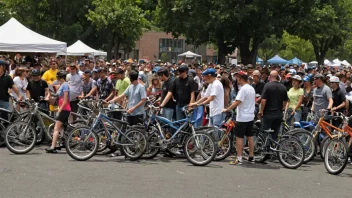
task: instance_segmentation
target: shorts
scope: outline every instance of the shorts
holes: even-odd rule
[[[71,112],[77,113],[78,109],[78,105],[79,101],[72,101],[70,102]]]
[[[244,138],[244,136],[249,137],[250,137],[254,136],[253,127],[254,121],[246,122],[238,122],[236,121],[235,127],[234,131],[235,129],[235,136],[240,138]]]
[[[62,122],[64,124],[68,123],[68,119],[70,115],[70,111],[61,111],[56,119],[58,121]]]

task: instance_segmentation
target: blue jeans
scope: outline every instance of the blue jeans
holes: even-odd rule
[[[217,128],[220,128],[224,120],[224,116],[225,114],[221,113],[223,114],[220,114],[213,116],[209,118],[209,126],[213,126]],[[219,141],[222,135],[222,131],[220,130],[215,130],[217,131],[212,131],[214,132],[213,136],[217,142],[218,141]]]
[[[290,118],[289,116],[289,119],[287,119],[286,123],[290,125],[291,125],[292,120],[293,118],[293,122],[300,122],[302,117],[302,111],[300,110],[296,110],[294,115],[292,116],[290,115],[292,112],[292,110],[288,111]]]
[[[166,118],[171,121],[172,121],[174,110],[175,109],[169,108],[164,108],[162,114],[162,116]]]
[[[10,110],[10,103],[7,101],[0,100],[0,108],[4,108],[5,109]]]
[[[176,105],[176,120],[181,120],[186,118],[186,116],[183,110],[183,107],[187,106],[185,105]]]

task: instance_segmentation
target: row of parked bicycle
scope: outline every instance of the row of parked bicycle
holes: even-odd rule
[[[108,149],[112,151],[119,150],[127,159],[136,160],[140,158],[149,159],[154,158],[162,151],[171,155],[184,155],[189,162],[197,166],[205,166],[214,160],[218,161],[226,159],[231,154],[236,153],[235,144],[235,139],[232,132],[235,125],[233,112],[227,114],[226,119],[221,128],[211,127],[193,127],[202,118],[203,106],[191,109],[187,107],[183,108],[188,118],[176,121],[171,121],[159,115],[158,99],[149,97],[145,105],[146,113],[145,119],[142,125],[129,126],[125,119],[125,110],[119,105],[108,105],[103,102],[90,99],[84,99],[79,102],[79,109],[77,113],[72,113],[77,119],[73,122],[65,125],[58,142],[61,148],[65,148],[68,154],[74,159],[80,161],[88,160],[97,154]],[[348,123],[349,118],[339,112],[334,116],[328,116],[328,110],[319,110],[320,118],[318,122],[305,122],[295,123],[295,129],[283,122],[281,133],[278,140],[272,139],[270,130],[262,130],[260,120],[254,123],[255,141],[254,159],[258,162],[263,162],[275,155],[285,168],[295,169],[310,161],[319,153],[323,159],[327,171],[331,174],[340,174],[344,169],[350,156],[352,129]],[[24,107],[22,112],[15,111],[0,110],[9,114],[8,119],[0,118],[0,145],[4,143],[13,154],[24,154],[29,152],[46,138],[52,139],[55,117],[50,115],[46,110],[40,108],[37,102],[27,100],[22,102],[14,101]],[[328,123],[330,119],[342,119],[344,124],[339,128]],[[119,112],[123,115],[121,120],[114,119],[109,116],[112,112]],[[244,155],[248,155],[248,149],[244,149]]]

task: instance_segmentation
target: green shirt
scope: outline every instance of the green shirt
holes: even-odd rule
[[[119,79],[116,83],[116,90],[118,90],[118,96],[124,93],[127,88],[128,88],[131,83],[129,78],[127,77],[126,76],[123,80]]]
[[[296,89],[295,88],[291,88],[288,92],[289,102],[289,108],[295,109],[298,103],[299,99],[299,97],[304,95],[303,89],[302,88]]]

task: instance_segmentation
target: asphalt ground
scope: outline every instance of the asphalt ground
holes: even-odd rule
[[[37,147],[28,154],[24,155],[14,155],[5,148],[0,148],[0,198],[59,198],[63,197],[92,198],[123,198],[127,197],[144,198],[153,198],[162,197],[173,198],[236,197],[249,197],[253,198],[260,197],[280,198],[301,197],[334,197],[338,198],[345,197],[351,197],[352,165],[347,165],[346,169],[338,176],[329,175],[325,169],[323,162],[318,156],[312,161],[294,170],[283,168],[278,161],[269,161],[264,164],[251,164],[245,163],[240,166],[229,165],[230,158],[220,162],[213,162],[204,167],[195,167],[182,158],[168,158],[161,155],[152,160],[143,160],[133,161],[125,160],[124,156],[110,157],[103,155],[94,156],[90,161],[79,162],[70,158],[64,150],[56,154],[46,154],[43,147]]]

